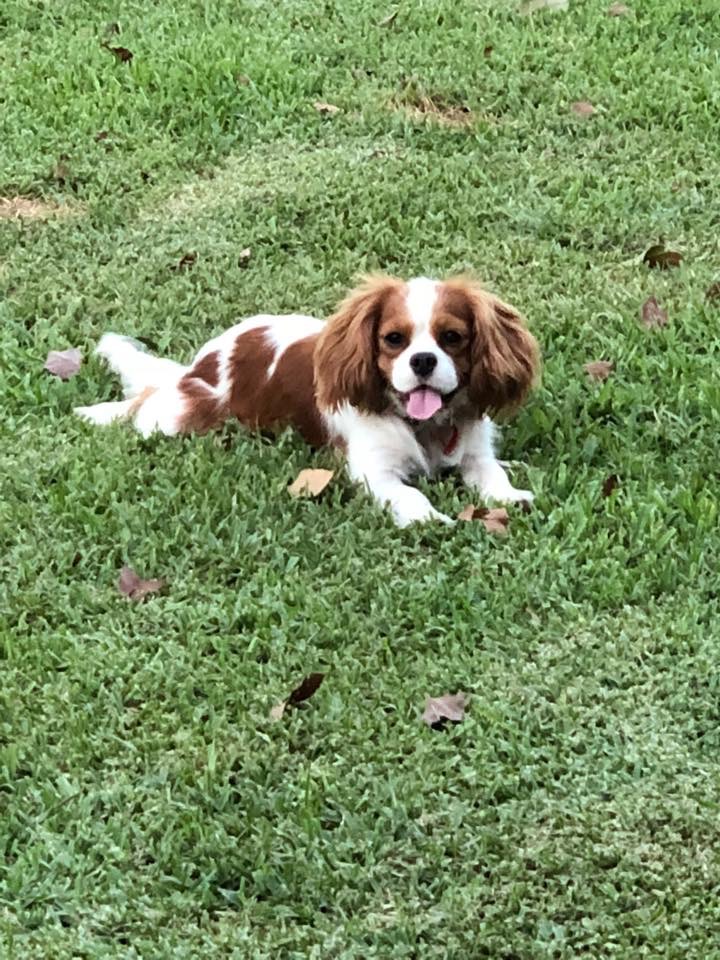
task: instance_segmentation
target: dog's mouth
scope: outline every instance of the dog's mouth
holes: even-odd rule
[[[407,393],[399,394],[400,399],[405,409],[406,414],[410,419],[422,421],[432,418],[452,397],[456,391],[443,394],[431,387],[423,385],[418,387]]]

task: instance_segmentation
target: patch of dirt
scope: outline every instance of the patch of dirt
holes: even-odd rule
[[[466,105],[449,103],[439,96],[420,95],[409,100],[396,101],[394,107],[403,111],[412,119],[418,120],[427,119],[444,126],[459,128],[467,127],[474,121],[474,113]]]
[[[0,197],[0,220],[7,219],[45,220],[55,216],[63,217],[68,216],[77,211],[77,208],[36,199],[18,196],[19,197]]]

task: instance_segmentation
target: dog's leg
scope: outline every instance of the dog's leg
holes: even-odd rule
[[[350,429],[340,430],[346,437],[348,471],[352,479],[363,484],[376,501],[383,506],[389,506],[398,526],[404,527],[416,522],[435,520],[450,524],[454,522],[450,518],[436,510],[422,492],[404,482],[410,473],[429,473],[425,455],[407,425],[398,419],[371,415],[359,415],[354,412],[344,415],[353,421],[341,425]]]
[[[460,465],[460,472],[465,483],[469,486],[477,489],[484,497],[501,502],[529,502],[533,500],[533,495],[530,491],[514,488],[505,470],[495,457],[494,444],[495,426],[487,416],[472,427],[465,441],[465,448]]]

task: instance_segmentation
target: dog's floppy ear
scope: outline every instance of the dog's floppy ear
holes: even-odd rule
[[[470,321],[472,334],[469,398],[480,413],[501,414],[512,412],[522,404],[539,373],[539,352],[537,343],[517,311],[485,290],[476,282],[461,277],[447,282],[446,288],[453,304],[452,310]]]
[[[388,296],[402,287],[401,281],[387,276],[371,276],[351,292],[328,321],[318,340],[314,357],[316,397],[321,409],[335,410],[345,402],[369,412],[382,412],[386,406],[385,385],[377,365],[377,325]]]

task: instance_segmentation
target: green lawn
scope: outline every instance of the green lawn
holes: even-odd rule
[[[522,16],[511,0],[158,1],[5,0],[0,11],[0,199],[34,198],[58,210],[47,219],[0,219],[0,472],[0,956],[3,960],[141,958],[540,960],[575,956],[704,960],[720,956],[720,633],[717,618],[720,303],[704,293],[720,276],[720,73],[717,0],[629,0],[629,15],[610,18],[607,0],[571,0],[569,10]],[[512,509],[509,537],[493,538],[477,523],[395,530],[390,518],[341,476],[321,502],[292,502],[285,489],[301,467],[333,462],[287,434],[274,445],[232,426],[210,437],[144,441],[124,426],[98,432],[72,417],[72,406],[118,397],[117,383],[89,354],[108,328],[148,338],[163,352],[184,360],[209,336],[257,310],[328,313],[361,271],[444,274],[470,269],[526,315],[544,350],[543,383],[503,437],[514,480],[538,495],[531,514]],[[445,731],[428,730],[420,719],[426,696],[461,689],[470,695],[465,721]],[[116,593],[117,574],[124,563],[169,581],[164,592],[135,605]],[[314,699],[273,722],[270,709],[312,670],[327,674]],[[67,384],[42,372],[47,351],[80,345],[87,360]],[[456,514],[469,499],[453,479],[427,486],[436,508]],[[659,239],[685,256],[678,270],[648,270],[642,254]],[[640,305],[653,294],[670,314],[667,327],[647,331],[639,321]],[[590,383],[582,366],[600,358],[616,363],[607,383]],[[133,51],[130,63],[118,61],[101,42]],[[594,104],[590,118],[572,112],[575,100]],[[614,495],[601,495],[610,474],[620,479]],[[320,114],[315,101],[337,105],[340,113]]]

